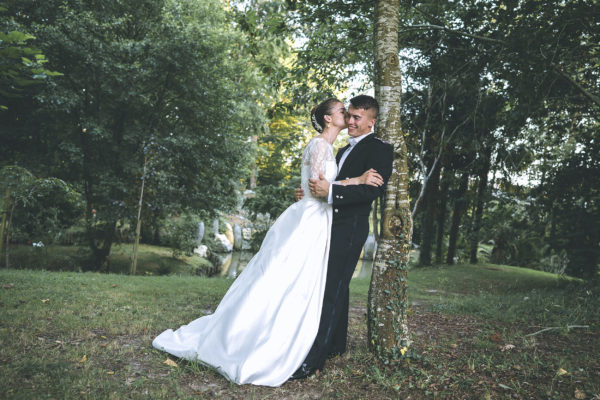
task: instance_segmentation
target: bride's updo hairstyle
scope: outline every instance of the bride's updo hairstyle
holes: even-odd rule
[[[336,98],[330,98],[325,100],[313,108],[311,112],[311,121],[312,125],[317,132],[321,133],[325,127],[325,123],[324,116],[332,114],[334,105],[341,102]]]

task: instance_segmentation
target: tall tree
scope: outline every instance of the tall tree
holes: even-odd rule
[[[371,348],[382,362],[388,363],[402,356],[410,341],[407,320],[407,299],[406,295],[409,252],[411,247],[412,221],[408,192],[408,182],[407,151],[401,128],[400,112],[401,92],[401,76],[398,55],[398,23],[400,7],[400,0],[378,0],[376,4],[375,35],[374,35],[376,90],[381,108],[378,125],[378,132],[382,138],[392,144],[394,151],[393,171],[387,185],[384,206],[382,212],[382,228],[374,264],[369,292],[368,307],[368,340]]]
[[[104,265],[114,240],[117,221],[134,220],[139,197],[139,183],[143,173],[144,145],[154,140],[160,151],[147,176],[144,202],[153,212],[176,213],[189,209],[209,211],[232,208],[238,203],[236,195],[242,177],[246,176],[252,150],[246,139],[255,131],[252,127],[264,124],[264,113],[255,101],[263,87],[258,70],[244,57],[245,39],[231,25],[222,2],[214,0],[200,2],[189,0],[146,0],[130,3],[113,0],[101,2],[57,1],[9,1],[8,8],[12,15],[18,15],[36,36],[43,51],[49,55],[51,68],[63,72],[64,76],[46,85],[43,93],[38,96],[35,115],[28,119],[15,118],[2,126],[0,139],[18,137],[9,158],[23,163],[36,172],[51,173],[77,185],[85,196],[87,229],[95,269]]]

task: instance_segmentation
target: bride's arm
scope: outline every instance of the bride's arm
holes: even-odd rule
[[[335,181],[334,184],[339,184],[344,186],[353,185],[357,185],[364,184],[377,187],[383,185],[383,179],[379,173],[372,168],[363,173],[361,176],[346,179],[339,181]]]
[[[327,181],[324,175],[326,174],[326,163],[328,159],[333,159],[331,147],[325,140],[319,140],[311,144],[312,146],[309,151],[308,162],[310,166],[310,172],[309,187],[313,197],[328,199],[331,188],[331,183]],[[316,183],[320,184],[318,190],[316,187]]]

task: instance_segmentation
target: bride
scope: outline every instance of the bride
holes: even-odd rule
[[[321,103],[311,111],[311,124],[320,134],[312,139],[305,148],[302,157],[301,185],[306,195],[283,212],[268,231],[260,249],[233,283],[213,314],[203,316],[176,330],[168,329],[154,339],[152,346],[178,357],[199,362],[215,369],[232,382],[276,387],[287,381],[304,360],[312,345],[318,330],[327,270],[332,210],[326,199],[312,197],[308,188],[308,178],[318,178],[322,173],[330,183],[335,179],[337,168],[332,146],[340,131],[346,127],[346,110],[339,100],[332,98]],[[362,176],[346,180],[343,184],[365,184],[378,185],[375,171],[367,171]]]

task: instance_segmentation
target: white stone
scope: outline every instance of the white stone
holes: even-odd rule
[[[232,245],[236,242],[234,242],[234,237],[233,228],[231,224],[227,222],[225,224],[225,235],[229,241]]]
[[[207,257],[208,255],[208,247],[205,245],[200,245],[194,249],[193,252],[193,253],[198,255],[201,257]]]
[[[220,233],[215,235],[216,248],[215,249],[216,252],[224,253],[228,253],[232,251],[233,249],[233,245],[229,240],[226,235]]]
[[[243,229],[242,227],[242,235],[243,239],[247,241],[252,239],[252,229],[248,227],[244,227]]]

